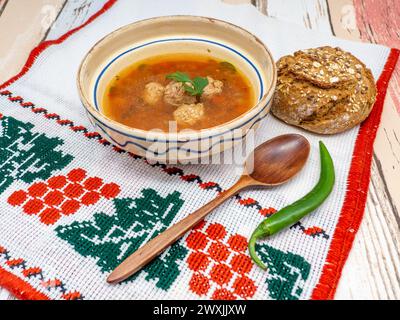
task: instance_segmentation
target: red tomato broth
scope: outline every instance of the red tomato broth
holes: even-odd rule
[[[147,104],[142,97],[146,85],[150,82],[158,82],[165,87],[171,80],[166,78],[167,75],[178,71],[186,73],[192,78],[199,76],[204,77],[208,76],[223,82],[223,88],[221,93],[215,95],[208,99],[200,99],[204,106],[204,116],[192,125],[178,125],[178,130],[189,128],[195,130],[210,128],[231,121],[255,106],[255,95],[249,80],[236,67],[206,56],[182,54],[174,54],[154,57],[136,63],[123,70],[112,79],[106,89],[103,100],[102,111],[108,117],[127,126],[144,130],[158,129],[167,132],[169,128],[169,122],[174,120],[173,112],[178,108],[167,103],[162,99],[154,105]]]

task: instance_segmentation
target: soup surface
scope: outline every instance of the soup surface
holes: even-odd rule
[[[182,54],[160,56],[141,61],[130,66],[114,77],[107,87],[104,95],[102,107],[104,115],[127,126],[145,130],[160,129],[164,131],[169,131],[170,121],[175,121],[178,130],[189,128],[196,130],[208,128],[220,125],[236,118],[254,106],[255,102],[254,92],[248,79],[233,65],[226,61],[219,61],[206,56]]]

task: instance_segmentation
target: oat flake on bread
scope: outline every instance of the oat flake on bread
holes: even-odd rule
[[[316,133],[325,134],[334,134],[352,128],[367,118],[373,106],[376,96],[376,87],[372,73],[364,64],[350,53],[338,48],[325,46],[296,52],[292,55],[284,56],[277,62],[278,72],[278,78],[277,87],[271,111],[278,118],[289,124],[297,126]]]

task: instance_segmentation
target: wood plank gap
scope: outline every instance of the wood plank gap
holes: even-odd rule
[[[370,209],[367,203],[367,215],[363,219],[364,227],[362,231],[361,249],[364,250],[366,259],[368,263],[366,267],[370,271],[371,277],[367,278],[370,285],[373,281],[373,288],[372,292],[377,295],[376,298],[379,299],[388,299],[389,296],[385,286],[381,287],[384,282],[380,267],[375,263],[377,259],[376,258],[376,251],[370,249],[375,249],[374,242],[371,236],[372,235],[371,230],[373,224],[371,221],[370,215],[376,212]],[[360,289],[357,287],[356,291]],[[371,198],[371,195],[368,197]]]
[[[331,13],[330,8],[329,2],[328,0],[324,0],[326,1],[327,14],[330,26],[331,31],[334,36],[336,36],[335,31],[333,25]]]
[[[385,295],[377,297],[380,299],[393,299],[393,293],[391,289],[387,284],[391,282],[388,274],[388,270],[385,262],[379,255],[382,251],[379,239],[380,229],[380,225],[374,221],[374,214],[370,214],[366,217],[367,225],[367,229],[370,237],[368,243],[369,241],[368,249],[366,250],[369,264],[372,265],[373,272],[374,272],[373,276],[375,281],[376,287],[380,289],[378,289],[379,295],[383,293]],[[372,211],[371,211],[371,213],[377,213]],[[369,239],[365,237],[364,239]]]
[[[400,229],[400,218],[399,213],[388,188],[386,180],[383,171],[382,166],[380,161],[374,151],[373,155],[373,159],[375,163],[384,188],[385,193],[389,203],[399,229]]]
[[[393,296],[397,299],[400,295],[400,276],[399,272],[400,268],[400,254],[397,249],[400,245],[399,229],[393,215],[393,212],[388,203],[387,195],[382,188],[383,185],[382,178],[378,173],[377,164],[374,160],[373,166],[374,173],[371,180],[372,184],[370,190],[368,204],[367,202],[368,210],[367,217],[375,221],[372,229],[368,229],[371,235],[375,235],[379,241],[379,246],[378,250],[372,250],[378,261],[382,260],[385,267],[385,273],[387,273],[389,280],[389,284],[388,285],[393,292]],[[366,238],[367,249],[371,249],[371,246],[368,246],[368,238]]]
[[[67,0],[64,0],[63,4],[61,6],[59,11],[56,16],[54,20],[46,31],[41,41],[42,42],[46,40],[50,32],[55,24],[58,20],[67,3]]]
[[[258,10],[267,16],[269,16],[268,11],[268,0],[252,0],[251,3],[256,6]]]
[[[1,7],[0,8],[0,17],[5,9],[5,7],[6,7],[9,0],[5,0],[5,1]]]

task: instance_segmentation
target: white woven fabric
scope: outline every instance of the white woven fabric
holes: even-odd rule
[[[221,283],[213,268],[223,262],[212,258],[212,249],[208,248],[214,243],[228,243],[230,237],[237,234],[247,237],[264,218],[256,207],[243,205],[233,198],[211,214],[202,230],[217,223],[223,226],[227,234],[219,240],[210,240],[205,248],[192,248],[187,234],[178,244],[184,248],[182,257],[173,262],[175,273],[161,276],[174,278],[168,284],[160,284],[159,278],[146,279],[150,272],[144,271],[135,279],[117,286],[107,284],[105,280],[109,271],[99,265],[99,257],[94,254],[83,255],[72,242],[62,238],[60,230],[74,223],[82,225],[84,221],[94,222],[96,212],[112,218],[117,214],[114,199],[135,199],[141,197],[143,189],[151,189],[164,198],[176,191],[183,204],[170,223],[178,221],[216,196],[216,189],[208,190],[197,182],[187,182],[179,175],[168,174],[161,166],[152,167],[142,159],[134,159],[128,154],[115,152],[111,146],[106,146],[50,119],[22,107],[3,96],[0,100],[0,112],[3,116],[0,128],[0,142],[5,131],[6,118],[32,124],[31,133],[43,133],[48,137],[58,137],[63,143],[55,149],[71,156],[70,162],[61,168],[53,170],[48,178],[29,181],[15,178],[11,184],[0,193],[0,245],[8,254],[0,254],[0,267],[21,278],[37,290],[54,299],[69,298],[65,294],[77,292],[76,297],[87,299],[182,299],[217,298],[218,289],[226,289],[234,298],[273,299],[309,299],[320,277],[345,196],[349,169],[358,128],[333,136],[318,136],[286,125],[268,115],[257,132],[257,144],[283,133],[301,133],[309,139],[312,149],[308,164],[297,177],[285,185],[269,190],[250,191],[241,194],[242,199],[253,198],[264,208],[281,208],[307,193],[318,180],[319,172],[318,140],[322,139],[330,151],[335,163],[337,179],[333,194],[319,209],[301,221],[303,228],[318,227],[325,231],[312,237],[296,227],[284,231],[263,242],[277,251],[271,259],[286,257],[293,265],[282,271],[282,265],[265,272],[254,266],[244,272],[233,266],[233,246],[227,250],[232,254],[224,262],[233,274],[222,273]],[[104,14],[61,44],[51,46],[39,56],[29,72],[19,80],[7,88],[12,94],[60,116],[92,130],[78,96],[75,79],[80,61],[93,44],[114,29],[138,20],[160,15],[185,14],[209,16],[232,22],[245,28],[259,37],[269,46],[275,59],[297,50],[324,45],[338,46],[357,55],[372,71],[376,80],[380,75],[390,50],[382,46],[350,42],[314,32],[261,15],[255,8],[249,5],[228,5],[215,1],[153,0],[150,6],[146,1],[120,0]],[[18,190],[26,190],[33,184],[57,175],[65,175],[75,168],[85,169],[87,176],[102,178],[105,183],[114,183],[119,186],[119,193],[109,199],[103,197],[94,204],[81,206],[74,214],[63,215],[53,224],[42,223],[38,214],[27,214],[22,205],[10,203],[10,196]],[[203,182],[216,182],[224,189],[236,182],[233,167],[226,165],[178,166],[184,173],[198,175]],[[210,262],[204,270],[196,271],[189,258],[193,252],[205,252]],[[255,287],[241,289],[237,279],[246,276]],[[30,267],[39,267],[42,272],[37,276],[27,276],[22,272]],[[26,264],[13,266],[9,261],[15,258],[22,258]],[[46,282],[55,279],[61,280],[62,286]],[[137,230],[127,231],[127,237],[141,233]],[[204,277],[208,279],[209,287],[199,284]],[[293,284],[278,286],[293,280]]]

